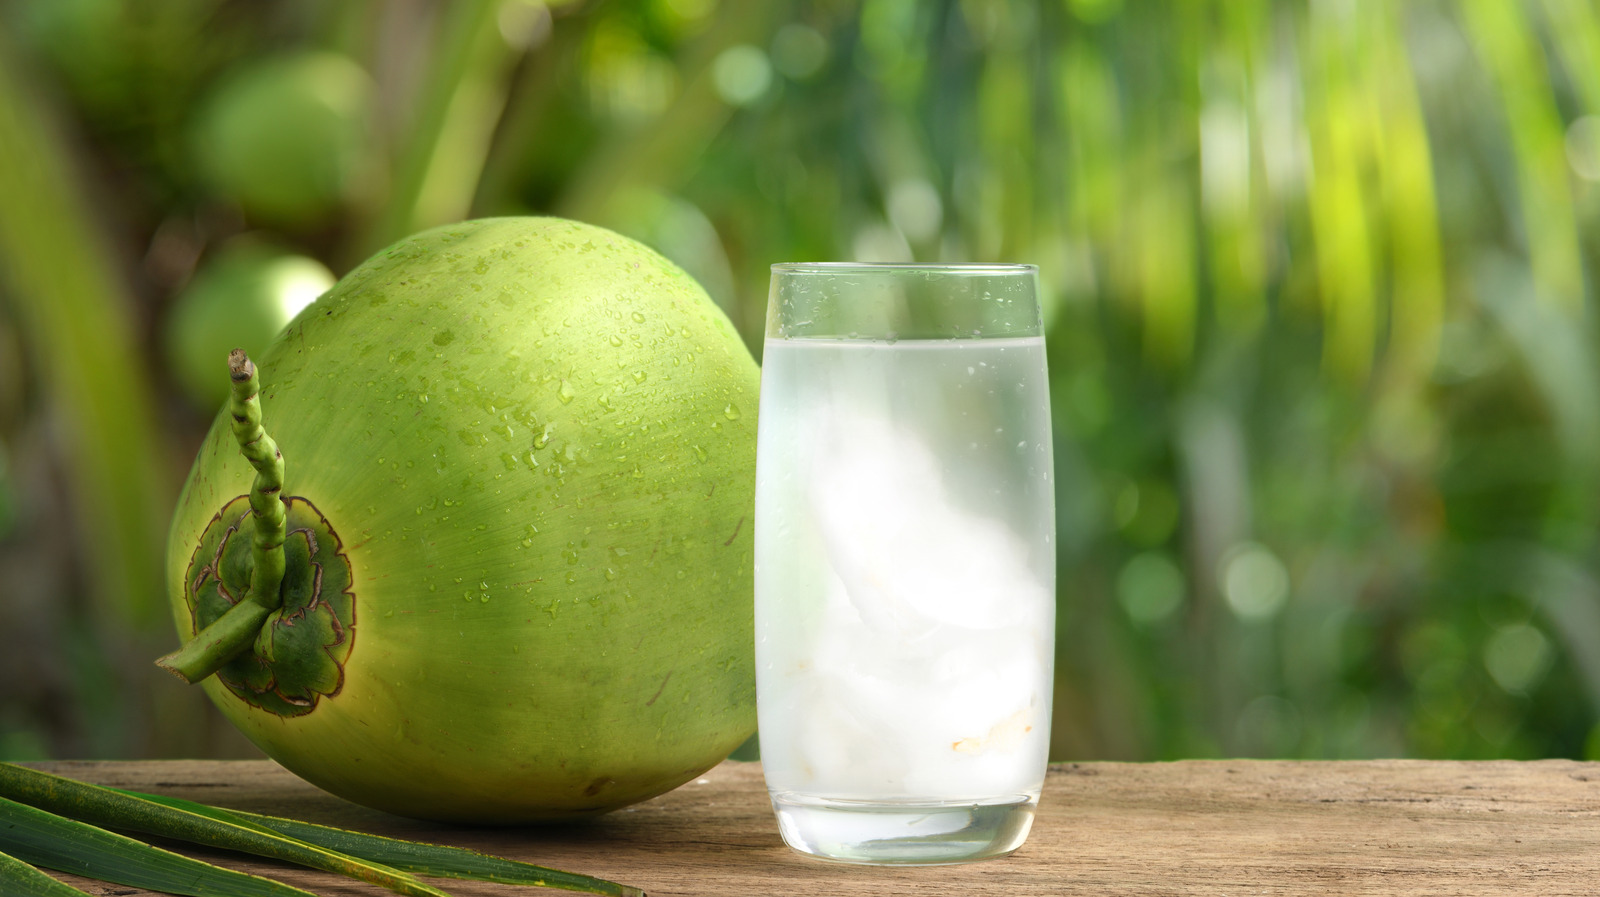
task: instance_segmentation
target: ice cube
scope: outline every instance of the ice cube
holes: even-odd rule
[[[767,686],[762,699],[781,718],[807,720],[806,729],[777,749],[768,775],[799,775],[827,785],[833,795],[867,800],[897,795],[975,798],[1035,790],[1048,742],[1051,594],[1031,571],[1024,542],[1003,522],[960,505],[945,484],[948,474],[928,442],[914,432],[848,406],[828,405],[807,422],[815,460],[804,476],[810,526],[828,558],[827,570],[819,571],[822,600],[803,631],[812,635],[792,676]],[[813,790],[806,782],[794,782],[794,790]]]
[[[1002,522],[958,507],[944,484],[944,473],[936,455],[918,435],[881,419],[839,406],[826,406],[808,428],[818,441],[812,470],[808,472],[810,510],[832,565],[864,620],[886,633],[915,638],[942,624],[985,629],[1044,622],[1039,609],[1049,606],[1050,598],[1032,575],[1025,544]]]

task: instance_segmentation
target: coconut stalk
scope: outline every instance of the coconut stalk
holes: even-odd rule
[[[208,677],[253,643],[269,615],[283,604],[281,590],[285,569],[286,516],[282,497],[284,464],[281,452],[262,426],[257,369],[242,349],[234,349],[229,356],[231,391],[228,408],[233,433],[242,453],[256,471],[249,498],[253,523],[251,542],[252,569],[249,589],[233,608],[202,630],[182,648],[157,660],[158,665],[191,684]]]

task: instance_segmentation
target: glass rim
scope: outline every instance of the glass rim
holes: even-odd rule
[[[836,274],[856,272],[865,273],[887,273],[896,271],[947,274],[994,275],[1017,274],[1038,274],[1038,266],[1033,264],[1011,263],[964,263],[948,264],[849,262],[772,263],[770,271],[774,274]]]

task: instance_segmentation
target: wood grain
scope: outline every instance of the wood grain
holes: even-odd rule
[[[1362,762],[1192,761],[1158,764],[1087,763],[1052,766],[1034,831],[1023,848],[1008,858],[963,866],[894,869],[846,866],[815,861],[788,850],[779,839],[757,764],[726,763],[668,795],[585,824],[497,829],[442,826],[389,816],[332,798],[266,761],[60,762],[37,766],[80,779],[396,836],[462,846],[641,886],[653,896],[874,895],[906,891],[922,895],[1346,895],[1600,895],[1600,764],[1553,760],[1532,762]],[[183,846],[184,851],[241,870],[267,874],[329,897],[388,893],[313,871]],[[544,893],[492,884],[449,882],[444,887],[462,896]],[[150,892],[64,877],[93,894],[132,897]]]

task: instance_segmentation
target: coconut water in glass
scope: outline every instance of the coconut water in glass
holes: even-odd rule
[[[773,266],[763,363],[755,518],[755,620],[760,751],[766,780],[784,841],[804,853],[848,863],[947,864],[1003,855],[1019,847],[1028,833],[1045,775],[1049,738],[1053,648],[1055,553],[1050,419],[1036,268],[1020,265],[946,266],[809,264]]]

